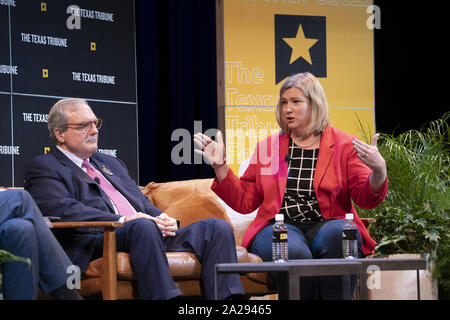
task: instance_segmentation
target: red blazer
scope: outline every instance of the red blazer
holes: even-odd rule
[[[362,252],[366,255],[372,253],[376,243],[371,237],[356,212],[352,200],[361,208],[369,209],[375,207],[382,202],[388,191],[388,182],[387,178],[380,192],[374,195],[369,184],[369,178],[371,171],[357,156],[352,144],[355,137],[328,125],[322,134],[313,185],[322,216],[326,219],[345,219],[345,213],[353,213],[357,227],[362,236],[363,242]],[[246,231],[241,246],[248,247],[256,234],[268,224],[280,210],[286,187],[288,165],[284,158],[288,154],[289,136],[282,132],[271,136],[258,143],[249,166],[240,179],[230,169],[221,184],[215,179],[211,188],[220,198],[236,211],[244,214],[251,213],[259,207],[256,217]]]

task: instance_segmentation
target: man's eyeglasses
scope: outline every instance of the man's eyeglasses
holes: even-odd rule
[[[66,127],[71,128],[71,127],[69,126],[73,126],[72,129],[73,128],[82,132],[82,133],[86,133],[92,126],[93,125],[98,129],[100,129],[102,127],[103,119],[96,119],[96,120],[84,122],[76,124],[66,124]]]

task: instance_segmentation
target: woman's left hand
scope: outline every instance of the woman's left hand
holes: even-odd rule
[[[376,133],[373,137],[370,145],[367,144],[358,139],[352,141],[353,145],[359,159],[363,162],[376,173],[382,173],[386,174],[386,167],[385,160],[379,152],[377,146],[377,141],[380,135],[381,134]]]
[[[379,193],[386,181],[387,177],[387,171],[385,161],[381,154],[379,152],[377,146],[377,141],[380,135],[376,134],[372,137],[371,145],[366,144],[358,139],[352,141],[353,145],[359,159],[364,163],[370,168],[372,169],[372,173],[369,178],[369,183],[373,193]]]

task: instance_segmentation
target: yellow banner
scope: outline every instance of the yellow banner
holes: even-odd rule
[[[367,7],[373,4],[370,0],[224,0],[225,77],[227,161],[231,155],[238,160],[230,165],[237,174],[241,160],[249,157],[256,143],[255,139],[249,138],[253,133],[248,133],[246,143],[243,138],[232,137],[237,131],[256,130],[257,126],[266,128],[268,132],[277,132],[279,128],[275,120],[274,111],[279,98],[278,94],[281,83],[289,76],[301,72],[310,72],[318,78],[324,89],[328,100],[330,117],[332,125],[352,134],[362,137],[359,127],[359,120],[367,130],[373,133],[375,128],[374,97],[374,56],[373,31],[367,27],[367,21],[371,15],[367,13]]]

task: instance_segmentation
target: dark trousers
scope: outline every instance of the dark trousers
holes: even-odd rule
[[[181,251],[194,253],[202,265],[201,275],[207,299],[214,299],[214,265],[220,263],[237,262],[236,247],[233,232],[230,226],[226,221],[219,219],[208,219],[199,221],[177,231],[176,236],[164,239],[160,230],[152,220],[140,218],[125,223],[123,227],[116,229],[117,245],[117,251],[129,252],[131,265],[137,280],[138,291],[141,299],[170,299],[181,295],[181,292],[175,284],[170,272],[165,252]],[[222,299],[235,294],[244,294],[239,275],[232,274],[228,275],[219,275],[218,280],[218,298]],[[101,249],[103,245],[103,236],[99,235],[93,259],[101,255]]]
[[[20,300],[37,298],[38,284],[44,293],[49,293],[65,284],[69,275],[66,272],[71,262],[46,224],[39,210],[34,201],[27,191],[21,190],[9,190],[0,192],[0,249],[8,251],[14,254],[31,260],[31,267],[22,262],[7,262],[1,265],[1,269],[3,276],[2,290],[5,299],[15,299]]]
[[[290,260],[299,259],[313,259],[342,258],[342,227],[346,220],[327,220],[326,222],[322,222],[319,229],[312,234],[309,231],[317,226],[314,223],[307,226],[301,227],[288,224],[288,256]],[[350,292],[344,292],[343,283],[343,277],[348,281],[348,276],[302,277],[300,279],[300,298],[307,300],[317,299],[330,300],[339,300],[351,297],[356,285],[356,276],[351,275]],[[249,252],[259,255],[265,261],[272,261],[272,225],[268,225],[256,235],[249,248]],[[361,251],[362,239],[358,231],[357,232],[359,255],[361,257]]]

